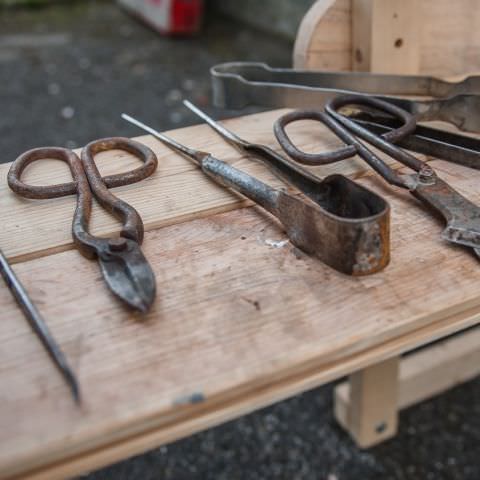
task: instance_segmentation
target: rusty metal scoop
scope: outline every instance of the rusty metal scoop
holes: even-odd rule
[[[389,205],[385,200],[372,192],[341,175],[332,175],[321,181],[302,168],[294,165],[272,151],[258,145],[251,145],[248,151],[263,151],[270,158],[269,165],[308,196],[306,200],[274,188],[220,160],[216,159],[209,153],[189,148],[127,115],[123,114],[124,119],[148,132],[164,143],[197,163],[203,172],[221,185],[231,188],[249,198],[275,216],[282,224],[291,242],[296,246],[307,253],[315,256],[331,267],[343,273],[353,275],[364,275],[376,272],[384,268],[389,263]]]

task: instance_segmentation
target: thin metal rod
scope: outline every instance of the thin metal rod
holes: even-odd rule
[[[177,142],[173,139],[163,134],[134,118],[129,115],[122,113],[121,117],[125,120],[134,125],[149,133],[161,141],[169,145],[173,148],[179,151],[193,160],[200,164],[201,160],[205,153],[187,147]]]
[[[0,273],[35,333],[41,341],[51,358],[71,389],[73,397],[76,403],[80,404],[81,399],[79,385],[74,373],[68,364],[67,359],[54,339],[43,318],[29,297],[26,291],[15,274],[1,250],[0,251]]]
[[[251,145],[250,143],[244,140],[231,131],[226,128],[222,125],[213,119],[188,100],[184,100],[183,103],[184,105],[207,123],[224,138],[229,141],[235,144],[236,146],[245,148]]]

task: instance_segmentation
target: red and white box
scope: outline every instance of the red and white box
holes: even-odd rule
[[[203,0],[118,0],[118,3],[147,23],[162,34],[191,34],[198,31],[201,24],[203,13]]]

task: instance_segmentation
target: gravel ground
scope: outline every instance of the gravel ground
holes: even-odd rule
[[[135,136],[142,133],[119,118],[122,112],[127,112],[160,129],[170,129],[197,123],[198,119],[181,104],[183,98],[192,99],[201,106],[208,106],[210,85],[208,69],[212,64],[241,58],[259,61],[265,59],[275,65],[288,66],[291,61],[291,46],[288,42],[239,27],[223,19],[208,21],[201,35],[193,38],[162,38],[127,15],[110,2],[84,0],[68,6],[58,5],[47,8],[18,10],[0,9],[0,104],[2,108],[0,119],[0,137],[2,141],[2,156],[0,162],[12,161],[17,155],[30,148],[47,145],[76,147],[98,138],[115,135]],[[228,116],[230,112],[216,112],[221,116]]]
[[[139,134],[137,130],[119,119],[120,112],[127,111],[164,130],[195,123],[196,119],[180,105],[185,96],[206,107],[209,101],[208,67],[216,62],[239,59],[262,60],[277,66],[289,66],[292,45],[217,18],[209,18],[202,34],[194,39],[175,39],[161,38],[106,2],[90,2],[86,1],[67,6],[60,5],[36,10],[0,11],[0,102],[3,110],[0,119],[1,161],[10,161],[27,148],[49,144],[75,147],[102,136]],[[369,451],[359,451],[334,421],[332,413],[332,385],[325,386],[240,419],[82,477],[87,480],[280,479],[368,480],[372,479],[419,480],[480,480],[480,378],[401,413],[399,436]]]

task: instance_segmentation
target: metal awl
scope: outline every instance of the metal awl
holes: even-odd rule
[[[17,303],[20,307],[29,323],[70,388],[74,399],[78,405],[81,401],[79,385],[74,373],[70,367],[65,356],[53,337],[44,320],[28,295],[25,289],[15,274],[1,250],[0,251],[0,272]]]

